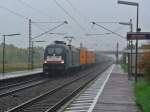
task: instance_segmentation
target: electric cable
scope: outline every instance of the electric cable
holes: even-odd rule
[[[26,17],[23,15],[8,8],[3,6],[0,6],[0,8],[1,8],[13,14],[14,15],[15,15],[23,19],[28,20],[28,17]]]
[[[78,25],[80,29],[84,30],[86,33],[86,29],[81,25],[80,24],[75,18],[71,16],[69,12],[67,12],[65,8],[61,7],[63,6],[61,5],[55,0],[54,0],[55,4],[61,9],[62,9],[63,12],[67,15]]]
[[[69,0],[66,0],[66,1],[72,8],[72,9],[78,13],[78,15],[88,22],[86,16],[85,18],[84,14],[79,11]]]
[[[113,31],[112,31],[105,27],[94,22],[91,22],[94,24],[110,32],[113,34],[114,34],[122,38],[123,39],[125,39],[125,37]]]
[[[64,23],[58,25],[51,29],[40,34],[32,38],[33,39],[38,38],[44,35],[45,34],[49,33],[49,32],[54,30],[63,25],[67,23],[66,22],[62,22]]]
[[[32,6],[28,3],[23,0],[16,0],[21,4],[22,4],[31,9],[35,11],[36,13],[41,14],[50,18],[56,19],[59,20],[61,19],[58,19],[58,18],[47,15],[45,12],[38,9]]]

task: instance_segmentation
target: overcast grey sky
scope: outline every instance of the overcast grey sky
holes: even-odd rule
[[[28,19],[31,18],[35,22],[59,22],[57,23],[50,23],[44,24],[36,23],[32,23],[32,37],[33,37],[56,26],[60,24],[67,19],[68,24],[60,27],[51,32],[62,33],[68,33],[64,35],[55,35],[50,34],[44,35],[34,40],[45,40],[45,43],[37,43],[34,45],[39,45],[44,46],[51,43],[54,40],[64,40],[63,37],[66,36],[74,36],[73,45],[78,46],[82,42],[84,46],[91,49],[102,50],[111,50],[115,49],[117,41],[120,45],[120,50],[126,46],[126,40],[112,34],[108,35],[102,35],[88,36],[85,34],[98,34],[111,33],[97,26],[91,24],[92,21],[99,22],[128,22],[130,18],[133,19],[133,26],[135,32],[136,20],[136,7],[132,6],[122,5],[117,4],[117,0],[0,0],[0,33],[1,35],[5,34],[18,33],[22,34],[20,36],[10,37],[6,37],[6,42],[10,44],[11,43],[17,46],[22,47],[28,47]],[[144,31],[148,32],[150,25],[149,19],[150,21],[150,15],[149,11],[150,9],[149,4],[150,6],[150,0],[129,0],[127,1],[138,2],[140,7],[139,22],[139,27]],[[129,32],[129,26],[122,26],[117,23],[110,24],[98,23],[113,31],[115,31],[125,37],[128,30]],[[0,37],[0,44],[2,41],[2,37]]]

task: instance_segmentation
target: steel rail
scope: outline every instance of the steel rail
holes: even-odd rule
[[[24,87],[19,87],[15,89],[9,91],[9,90],[2,93],[0,93],[0,97],[2,97],[16,92],[29,88],[40,85],[40,84],[45,83],[51,80],[49,79],[45,79],[47,80],[42,80],[37,82],[37,81],[30,84],[24,85],[22,86]]]
[[[83,89],[90,83],[95,80],[98,76],[106,70],[110,65],[103,70],[95,74],[97,75],[95,76],[88,81],[86,82],[81,86],[74,91],[70,94],[64,98],[52,107],[49,108],[45,111],[43,112],[55,112],[59,109],[66,103],[70,100],[75,96]]]
[[[0,91],[4,89],[7,89],[13,87],[22,85],[27,83],[32,82],[39,80],[38,78],[36,79],[30,80],[22,82],[11,84],[9,84],[5,86],[0,87]]]
[[[7,111],[8,112],[15,112],[21,110],[23,108],[27,107],[27,106],[32,104],[41,99],[47,95],[51,95],[58,91],[59,90],[71,84],[72,83],[76,82],[76,81],[81,79],[81,78],[86,76],[88,74],[90,73],[87,73],[86,75],[76,78],[75,80],[68,82],[58,87],[54,88],[54,89],[40,95],[36,97],[31,99],[31,100],[28,101],[23,103],[23,104],[17,106]]]
[[[83,78],[87,77],[87,76],[91,74],[89,73],[93,73],[93,71],[89,71],[91,72],[87,73],[83,76],[79,77],[72,81],[70,81],[60,86],[59,86],[52,90],[46,92],[36,97],[32,98],[32,99],[25,102],[5,112],[15,112],[23,110],[28,107],[29,107],[35,103],[39,101],[43,98],[44,98],[49,95],[51,95],[68,86],[69,86],[77,81],[81,80]],[[98,73],[97,74],[97,75],[101,73],[100,72]],[[57,107],[52,107],[55,108]]]

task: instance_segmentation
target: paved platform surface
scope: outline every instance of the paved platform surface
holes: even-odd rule
[[[111,74],[109,79],[105,86],[101,95],[100,96],[98,101],[93,110],[93,112],[140,112],[134,100],[134,96],[133,87],[132,83],[128,80],[128,75],[124,73],[120,66],[121,65],[115,65],[115,66]]]
[[[42,72],[42,68],[39,69],[27,70],[14,72],[4,73],[5,74],[1,73],[0,74],[0,80],[8,79],[13,78],[25,76],[33,74],[40,73]]]

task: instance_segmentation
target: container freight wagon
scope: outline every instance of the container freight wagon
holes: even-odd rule
[[[83,68],[90,65],[93,65],[95,62],[96,55],[95,54],[93,51],[89,51],[85,48],[81,48],[79,49],[74,47],[70,45],[67,45],[63,42],[55,41],[55,43],[47,46],[45,49],[44,58],[43,71],[45,74],[62,73],[67,73],[71,71],[78,70],[79,68]]]
[[[85,66],[87,63],[87,49],[85,48],[80,48],[80,66]]]
[[[43,72],[46,74],[64,73],[66,73],[71,70],[74,70],[80,67],[80,50],[72,46],[68,45],[67,46],[64,42],[56,41],[54,42],[56,43],[47,46],[45,49],[44,57]]]
[[[91,55],[91,61],[92,63],[90,64],[95,64],[96,62],[96,56],[95,52],[92,51],[91,53],[92,57]]]
[[[71,68],[78,68],[80,65],[80,50],[72,46],[69,46],[71,54],[71,60],[72,58],[71,62],[72,66],[71,64]]]
[[[87,54],[87,64],[90,65],[95,64],[96,56],[96,54],[92,51],[88,51]]]

